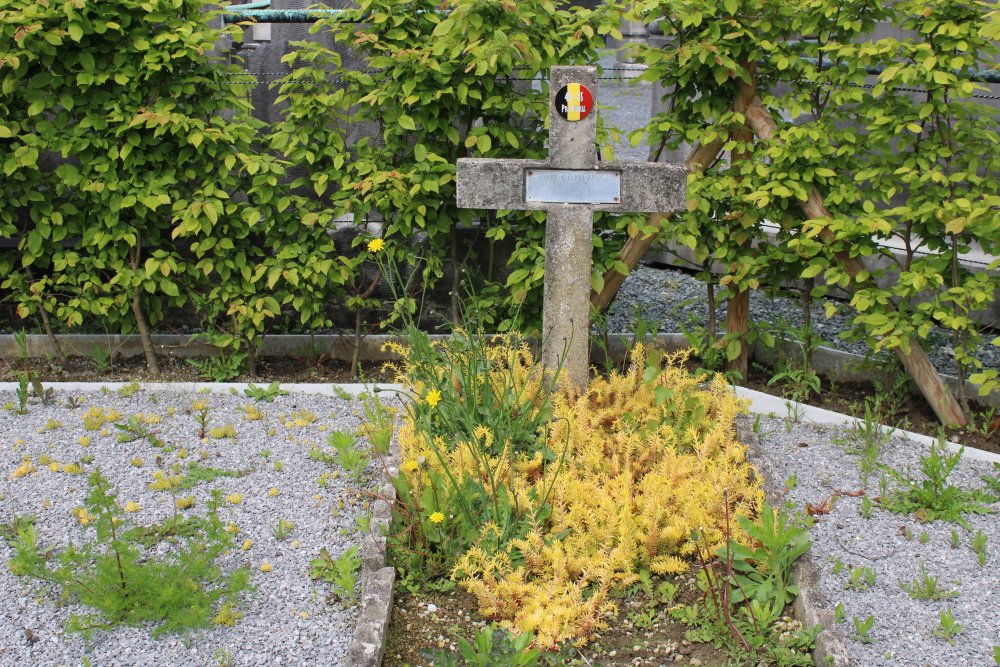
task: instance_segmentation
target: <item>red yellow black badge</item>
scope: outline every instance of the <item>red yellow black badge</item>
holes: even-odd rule
[[[569,83],[561,88],[555,95],[555,107],[560,116],[569,121],[578,121],[584,119],[590,112],[593,107],[593,96],[587,87],[579,83]]]

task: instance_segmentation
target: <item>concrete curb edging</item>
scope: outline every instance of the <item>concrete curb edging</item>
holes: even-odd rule
[[[299,335],[274,334],[263,338],[259,352],[260,357],[294,357],[325,356],[347,362],[353,359],[356,343],[351,336],[333,334]],[[88,357],[97,346],[112,352],[112,358],[130,358],[144,355],[137,335],[57,334],[56,338],[64,354],[71,357]],[[851,381],[869,381],[885,378],[884,374],[863,368],[864,356],[827,347],[819,347],[813,352],[811,361],[816,371],[838,382]],[[171,334],[152,334],[156,355],[169,359],[213,355],[218,351],[192,336]],[[366,335],[360,342],[360,360],[368,362],[393,360],[393,354],[382,347],[388,342],[401,339],[397,335]],[[750,351],[751,359],[773,365],[781,360],[783,354],[796,353],[794,341],[783,340],[773,350],[755,342]],[[43,358],[56,352],[49,338],[41,334],[26,335],[25,349],[29,356]],[[633,339],[630,334],[614,333],[607,336],[608,353],[616,362],[624,359]],[[684,335],[679,333],[661,333],[648,340],[668,351],[675,351],[691,347]],[[1000,409],[1000,390],[985,396],[979,396],[976,386],[966,382],[966,391],[979,403]],[[0,333],[0,356],[15,358],[21,354],[13,335]],[[603,358],[604,352],[596,341],[591,344],[590,355],[593,365]],[[958,389],[957,378],[941,375],[953,392]],[[447,338],[442,334],[432,334],[430,340]],[[536,348],[538,339],[528,339]]]
[[[821,570],[808,550],[794,565],[791,574],[792,584],[797,586],[799,591],[792,606],[793,615],[806,627],[822,626],[823,630],[816,637],[813,657],[815,664],[833,667],[853,667],[857,664],[851,659],[846,636],[834,620],[830,602],[822,595],[819,584]],[[776,507],[782,504],[781,484],[771,472],[762,454],[763,443],[761,437],[753,431],[746,416],[736,419],[737,440],[747,445],[749,459],[762,474],[766,500],[771,506]]]
[[[765,393],[737,386],[733,388],[737,396],[751,401],[750,412],[780,416],[787,416],[791,419],[821,425],[837,425],[852,426],[859,422],[857,418],[770,395]],[[929,448],[937,440],[925,435],[881,425],[882,431],[886,433],[892,432],[904,440]],[[963,456],[975,460],[1000,463],[1000,455],[966,446]],[[943,443],[945,450],[954,453],[962,449],[963,445],[947,441]]]
[[[353,667],[381,667],[393,603],[395,570],[387,561],[387,534],[391,519],[391,507],[396,498],[396,490],[391,480],[398,474],[401,454],[398,438],[398,421],[394,432],[389,453],[382,458],[383,470],[377,498],[373,504],[368,534],[362,539],[361,550],[362,564],[360,573],[361,589],[360,605],[361,611],[347,655],[347,664]]]

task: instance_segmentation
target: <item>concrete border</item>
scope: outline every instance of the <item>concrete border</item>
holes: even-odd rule
[[[806,627],[822,626],[823,630],[817,636],[812,654],[815,665],[827,665],[831,667],[854,667],[858,664],[851,659],[848,638],[834,621],[831,602],[825,598],[820,589],[820,568],[809,550],[794,563],[791,575],[792,582],[800,590],[792,605],[792,614]],[[779,507],[783,505],[782,482],[773,475],[761,454],[764,444],[761,437],[754,432],[746,415],[736,419],[737,439],[748,446],[748,457],[761,474],[767,502],[773,507]]]
[[[383,659],[394,597],[395,568],[388,564],[387,535],[391,520],[391,508],[396,499],[396,490],[391,480],[398,474],[400,463],[400,447],[398,439],[398,426],[401,420],[397,420],[389,453],[382,458],[383,470],[377,498],[373,505],[369,533],[362,538],[361,555],[361,611],[347,655],[347,664],[353,667],[380,667]],[[400,385],[392,385],[391,390],[398,391]]]
[[[837,425],[852,426],[861,420],[854,417],[811,406],[742,387],[733,387],[737,396],[749,400],[751,412],[777,416],[786,416],[791,419],[821,425]],[[911,441],[921,446],[928,447],[938,440],[925,435],[894,428],[884,425],[879,425],[884,433],[892,432],[906,441]],[[970,447],[965,447],[964,457],[980,461],[1000,463],[1000,455]],[[945,440],[943,448],[953,453],[959,451],[963,445]]]
[[[304,357],[316,354],[347,362],[353,360],[355,345],[352,337],[333,334],[315,335],[272,335],[264,337],[258,354],[263,357]],[[63,353],[70,357],[88,357],[96,347],[105,347],[116,358],[141,357],[144,353],[137,335],[61,334],[56,336]],[[872,370],[862,370],[863,356],[821,346],[812,355],[814,369],[836,381],[870,381],[884,377]],[[214,348],[189,336],[169,334],[154,334],[152,338],[158,355],[167,359],[210,356],[217,352]],[[361,339],[360,360],[369,362],[388,361],[397,357],[384,349],[385,343],[403,340],[397,336],[371,335]],[[751,350],[751,360],[773,364],[793,351],[794,342],[785,340],[773,349],[756,343]],[[55,349],[46,335],[32,334],[26,336],[26,351],[30,357],[44,358],[55,354]],[[630,334],[608,334],[608,353],[616,362],[624,359],[633,339]],[[664,333],[650,340],[669,352],[691,347],[685,337],[678,333]],[[986,396],[978,396],[976,386],[966,382],[967,393],[980,403],[1000,409],[1000,390]],[[0,338],[0,357],[16,358],[20,352],[12,334],[2,334]],[[597,342],[592,342],[590,352],[592,366],[603,359],[604,351]],[[958,386],[956,378],[945,375],[944,379],[954,392]],[[445,339],[448,335],[430,335],[431,340]],[[527,339],[536,351],[538,341]]]

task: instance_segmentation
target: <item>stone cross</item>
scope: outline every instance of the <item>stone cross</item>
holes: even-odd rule
[[[686,167],[675,164],[597,160],[596,119],[596,67],[552,67],[551,72],[549,159],[545,160],[461,158],[456,165],[458,207],[507,210],[543,210],[547,211],[543,289],[542,365],[554,372],[562,360],[569,382],[582,390],[586,388],[589,375],[590,296],[591,290],[593,215],[596,210],[617,213],[663,213],[685,210]]]

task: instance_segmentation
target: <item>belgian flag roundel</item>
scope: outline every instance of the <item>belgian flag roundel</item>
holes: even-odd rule
[[[560,116],[569,121],[578,121],[584,119],[590,112],[593,107],[593,96],[587,87],[579,83],[570,83],[560,88],[555,97],[555,107]]]

